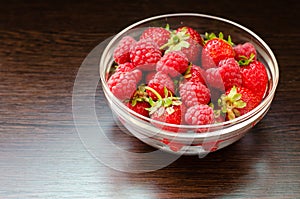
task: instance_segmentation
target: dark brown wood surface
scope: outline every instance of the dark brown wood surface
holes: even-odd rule
[[[300,198],[300,66],[300,48],[299,13],[300,7],[298,1],[285,0],[272,3],[265,1],[244,2],[240,1],[175,1],[156,0],[136,1],[105,0],[99,1],[63,1],[13,0],[0,2],[0,198],[81,198],[223,198]],[[275,98],[269,111],[265,118],[240,140],[232,145],[221,150],[210,154],[204,158],[192,157],[181,157],[171,164],[159,170],[146,173],[129,173],[117,171],[106,166],[96,159],[86,150],[79,137],[73,121],[72,108],[72,97],[74,82],[78,71],[84,59],[94,47],[130,24],[147,17],[174,12],[190,12],[214,15],[226,18],[242,24],[255,32],[270,46],[277,58],[280,68],[280,81]],[[114,125],[110,139],[125,149],[140,152],[154,150],[136,139],[121,132],[118,126]],[[104,107],[97,107],[97,114],[105,120],[112,120],[109,111]],[[102,101],[103,95],[98,87],[95,101]],[[109,152],[109,147],[102,149]],[[111,156],[112,161],[116,158]]]

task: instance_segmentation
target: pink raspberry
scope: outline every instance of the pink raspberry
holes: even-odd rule
[[[158,45],[154,42],[151,40],[144,40],[142,39],[135,43],[132,47],[130,54],[130,59],[134,66],[142,70],[150,71],[155,69],[156,65],[156,64],[160,59],[162,55]]]
[[[179,89],[180,96],[182,100],[187,107],[190,107],[199,104],[208,104],[210,101],[210,90],[204,85],[200,82],[195,82],[189,81],[185,83],[180,85],[180,91]]]
[[[243,44],[239,44],[233,47],[235,54],[235,59],[238,61],[248,59],[250,59],[252,54],[254,55],[253,61],[254,60],[256,60],[257,53],[255,48],[253,44],[249,42],[247,42]]]
[[[107,84],[112,93],[119,99],[123,101],[123,100],[130,99],[136,90],[137,88],[137,82],[135,74],[130,72],[116,72],[111,76],[107,82]]]
[[[185,120],[187,124],[194,125],[201,125],[212,124],[214,121],[214,112],[212,108],[210,106],[202,104],[199,104],[188,108],[185,115]]]
[[[157,71],[160,71],[166,74],[170,75],[170,77],[174,77],[179,76],[179,75],[184,73],[187,69],[189,64],[188,60],[184,53],[183,53],[179,51],[171,51],[163,56],[157,63],[156,68]]]
[[[140,37],[140,39],[148,39],[152,40],[160,47],[166,43],[167,43],[171,35],[170,31],[167,30],[161,27],[150,27],[144,31]]]
[[[242,76],[238,62],[233,58],[227,58],[229,59],[221,60],[217,68],[210,68],[206,70],[206,78],[208,86],[208,87],[212,87],[226,91],[234,86],[240,86],[242,83]]]
[[[127,72],[132,71],[135,67],[132,63],[128,62],[122,64],[120,64],[117,66],[116,71],[117,72]]]
[[[130,36],[124,36],[119,42],[117,46],[114,51],[113,56],[114,59],[116,63],[121,64],[125,63],[130,61],[130,51],[131,47],[137,42]]]
[[[165,94],[165,88],[170,92],[173,94],[174,94],[174,84],[172,80],[168,75],[161,72],[157,72],[151,80],[149,81],[148,86],[152,88],[157,92],[159,93],[159,94],[162,98],[166,97]],[[152,92],[148,90],[147,91],[148,95],[154,100],[156,100],[158,99],[156,95]]]
[[[135,75],[137,82],[141,81],[142,77],[142,71],[138,69],[135,69],[135,67],[132,63],[128,62],[127,62],[123,64],[118,64],[120,65],[116,68],[116,72],[131,72]]]

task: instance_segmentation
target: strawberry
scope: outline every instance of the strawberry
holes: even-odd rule
[[[181,48],[181,50],[180,51],[184,53],[187,57],[190,62],[197,63],[197,64],[200,63],[200,59],[201,53],[200,49],[202,48],[196,41],[190,38],[186,40],[189,45],[189,47],[185,47]]]
[[[192,28],[187,26],[182,26],[184,27],[180,27],[176,30],[177,34],[179,32],[183,32],[187,35],[192,39],[196,41],[198,44],[203,45],[204,42],[202,37],[201,36],[196,30]]]
[[[189,65],[189,63],[185,54],[179,51],[173,51],[166,54],[157,62],[156,69],[157,70],[169,75],[171,77],[175,77],[185,72],[187,69]]]
[[[180,96],[184,104],[188,107],[190,107],[199,104],[208,104],[210,100],[210,90],[204,85],[200,82],[198,82],[188,81],[188,82],[181,84],[179,90]]]
[[[156,95],[157,101],[153,101],[150,97],[149,102],[152,108],[146,109],[150,111],[149,112],[150,118],[156,121],[172,124],[180,125],[182,122],[184,108],[182,107],[182,103],[179,99],[178,97],[173,97],[172,95],[168,96],[168,92],[166,93],[164,98],[157,92],[152,88],[147,86],[145,88],[146,90],[151,92]],[[154,125],[164,130],[175,132],[179,131],[178,127],[169,126],[160,124],[156,122],[152,122]]]
[[[114,50],[113,55],[114,61],[119,64],[122,64],[130,61],[130,50],[132,46],[136,43],[136,40],[130,36],[124,36],[119,42],[117,46]]]
[[[260,102],[260,101],[259,97],[255,95],[252,91],[244,87],[235,87],[235,86],[230,89],[226,91],[226,93],[221,96],[218,102],[222,113],[226,114],[226,118],[227,120],[231,120],[247,113],[256,107]]]
[[[214,113],[213,109],[209,106],[205,104],[199,104],[188,108],[185,115],[185,120],[187,124],[194,125],[203,125],[210,124],[214,123]]]
[[[158,94],[164,98],[170,92],[173,94],[174,94],[174,84],[172,80],[168,75],[161,72],[157,72],[149,82],[147,86],[155,90]],[[157,96],[152,92],[148,90],[147,91],[148,95],[154,100],[157,100]],[[166,91],[167,89],[167,93]]]
[[[137,87],[137,82],[135,74],[131,72],[116,72],[108,79],[107,84],[112,93],[119,99],[122,100],[130,99],[134,93]]]
[[[206,70],[206,78],[207,84],[211,87],[226,91],[228,89],[232,88],[233,85],[238,86],[242,85],[242,76],[238,62],[233,58],[229,58],[219,62],[219,64],[217,68],[211,68]]]
[[[150,118],[157,121],[171,124],[175,124],[180,125],[182,121],[181,105],[172,105],[168,107],[161,107],[159,108],[154,112],[150,115]],[[158,127],[164,130],[175,132],[177,132],[179,128],[175,127],[165,126],[154,122],[153,124]]]
[[[144,40],[142,39],[135,43],[132,47],[130,53],[130,59],[134,66],[139,69],[148,71],[150,70],[154,70],[156,66],[156,64],[160,59],[162,55],[158,45],[154,42],[150,40]]]
[[[233,47],[233,48],[235,52],[235,58],[237,61],[250,59],[252,55],[253,58],[251,59],[256,60],[257,54],[256,50],[253,44],[249,42],[246,42],[242,44],[239,44]]]
[[[167,29],[169,28],[155,27],[150,27],[143,31],[140,37],[140,39],[149,39],[154,41],[159,47],[165,44],[169,39],[171,35],[171,32]]]
[[[177,31],[173,32],[172,32],[171,36],[167,43],[160,47],[160,49],[165,50],[163,49],[167,50],[164,52],[167,53],[174,51],[182,51],[186,56],[190,62],[197,62],[200,54],[200,50],[201,46],[194,39],[190,38],[190,35],[185,33],[187,32],[185,31],[181,31],[175,32]]]
[[[204,80],[205,75],[205,71],[198,66],[193,64],[191,66],[190,64],[184,75],[185,80],[188,81],[196,82],[200,82],[205,85],[206,85],[205,78]]]
[[[227,42],[223,37],[223,33],[219,33],[219,37],[216,37],[215,33],[209,34],[206,33],[206,36],[207,40],[206,40],[202,50],[202,67],[205,69],[216,67],[217,67],[220,61],[226,59],[230,58],[234,58],[235,54],[235,53],[232,46],[233,44],[231,41],[231,39],[229,35]]]
[[[127,101],[126,106],[127,106],[131,109],[137,113],[146,117],[149,117],[149,111],[147,109],[151,107],[149,103],[145,101],[142,101],[132,100],[128,102]]]
[[[243,81],[242,86],[249,89],[250,90],[256,94],[261,101],[266,91],[268,82],[268,75],[265,67],[263,63],[257,60],[251,60],[255,58],[254,54],[253,53],[249,60],[240,60],[241,69],[242,79]]]

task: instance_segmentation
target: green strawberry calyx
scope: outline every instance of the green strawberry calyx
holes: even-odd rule
[[[218,101],[218,104],[221,108],[221,113],[227,114],[229,120],[235,119],[235,118],[240,116],[240,113],[238,109],[240,109],[246,107],[247,104],[242,99],[241,100],[242,96],[241,94],[237,92],[237,88],[234,86],[233,86],[230,91],[227,95],[223,94]]]
[[[229,34],[227,40],[224,38],[224,35],[221,31],[217,37],[215,33],[210,33],[206,32],[204,36],[204,44],[208,42],[210,40],[217,38],[222,40],[228,43],[229,45],[234,46],[234,44],[231,39],[231,37]]]
[[[249,58],[246,56],[239,56],[240,60],[238,62],[240,66],[246,66],[250,64],[251,62],[255,61],[255,54],[252,53]]]
[[[132,99],[129,101],[131,101],[131,105],[134,106],[138,103],[137,102],[149,101],[147,99],[147,93],[144,91],[146,91],[145,89],[145,85],[140,85],[133,95]]]
[[[147,100],[151,106],[152,107],[145,109],[148,110],[150,115],[154,113],[155,112],[157,112],[160,117],[164,112],[164,108],[166,112],[167,111],[168,114],[172,114],[175,110],[174,110],[173,106],[178,106],[182,104],[179,97],[174,97],[170,91],[165,87],[164,88],[164,93],[165,97],[163,99],[161,96],[156,90],[150,87],[146,86],[145,85],[145,89],[150,91],[159,99],[155,101],[151,98],[152,97],[147,98]]]
[[[161,50],[165,50],[166,49],[165,53],[167,53],[173,51],[179,51],[183,48],[189,48],[190,44],[186,40],[190,38],[190,36],[191,35],[187,34],[187,29],[184,29],[178,32],[175,31],[171,32],[171,36],[167,43],[161,46],[160,48]]]

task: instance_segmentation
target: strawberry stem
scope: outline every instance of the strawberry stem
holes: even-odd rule
[[[236,109],[243,108],[246,106],[246,102],[245,102],[241,99],[242,95],[239,93],[237,93],[237,90],[235,86],[233,86],[229,93],[227,95],[223,94],[218,101],[218,105],[221,107],[221,112],[225,114],[226,113],[227,113],[228,119],[231,120],[239,116],[240,116],[240,112]]]
[[[162,98],[160,94],[154,89],[148,86],[143,87],[147,90],[151,91],[159,100],[162,100]]]
[[[255,54],[252,53],[249,58],[245,56],[239,56],[240,60],[238,62],[240,66],[247,66],[248,65],[255,60]]]

